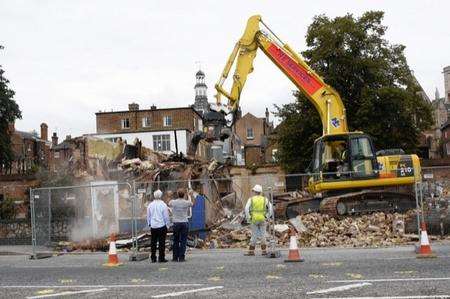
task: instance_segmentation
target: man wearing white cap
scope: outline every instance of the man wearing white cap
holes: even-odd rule
[[[255,250],[256,244],[258,239],[261,239],[261,245],[262,255],[267,255],[266,246],[266,220],[272,216],[273,210],[272,205],[268,199],[262,195],[263,190],[261,185],[256,184],[252,190],[254,194],[251,198],[249,198],[245,207],[245,211],[246,217],[248,221],[251,225],[251,233],[252,233],[248,252],[244,254],[250,256],[255,256]]]
[[[151,229],[151,260],[154,264],[156,261],[156,252],[157,242],[158,244],[159,255],[158,260],[161,264],[167,262],[165,258],[165,242],[167,233],[167,229],[170,225],[170,221],[167,204],[161,199],[163,194],[161,190],[156,190],[153,194],[154,198],[152,202],[148,205],[147,212],[147,219],[148,225]]]

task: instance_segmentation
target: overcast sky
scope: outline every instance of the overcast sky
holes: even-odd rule
[[[244,29],[248,17],[254,14],[261,14],[266,23],[283,39],[299,52],[305,49],[305,36],[307,28],[315,15],[341,16],[349,12],[358,16],[368,10],[385,10],[384,24],[388,26],[387,38],[390,42],[405,44],[407,61],[427,93],[433,99],[436,86],[443,96],[443,67],[450,64],[450,1],[379,1],[318,1],[230,1],[95,1],[91,0],[65,1],[44,1],[0,0],[0,42],[5,48],[0,54],[0,62],[16,94],[15,98],[23,112],[23,119],[15,123],[18,129],[28,131],[39,128],[40,122],[46,122],[51,132],[56,130],[59,136],[95,133],[95,111],[127,110],[127,104],[134,101],[147,108],[154,104],[160,107],[188,106],[194,102],[195,73],[198,68],[196,61],[200,61],[207,78],[209,100],[213,100],[214,91],[213,87],[235,43]],[[261,117],[266,106],[273,111],[273,104],[291,103],[293,86],[260,51],[255,62],[255,70],[250,77],[241,98],[244,112],[249,111]]]

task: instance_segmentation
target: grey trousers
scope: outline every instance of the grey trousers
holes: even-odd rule
[[[266,222],[264,221],[262,222],[253,223],[250,225],[251,231],[250,247],[251,246],[256,246],[258,239],[261,239],[261,245],[266,245]]]

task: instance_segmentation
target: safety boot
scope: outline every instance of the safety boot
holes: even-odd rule
[[[246,256],[254,256],[255,254],[255,246],[250,245],[248,251],[243,254]]]
[[[267,255],[266,246],[267,245],[263,244],[261,246],[261,252],[262,250],[261,254],[264,256]]]

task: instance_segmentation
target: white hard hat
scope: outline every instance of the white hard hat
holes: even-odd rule
[[[252,191],[253,190],[254,192],[261,193],[262,193],[263,189],[261,185],[257,184],[253,187]]]
[[[156,190],[153,194],[154,198],[157,199],[161,199],[163,194],[161,190]]]

